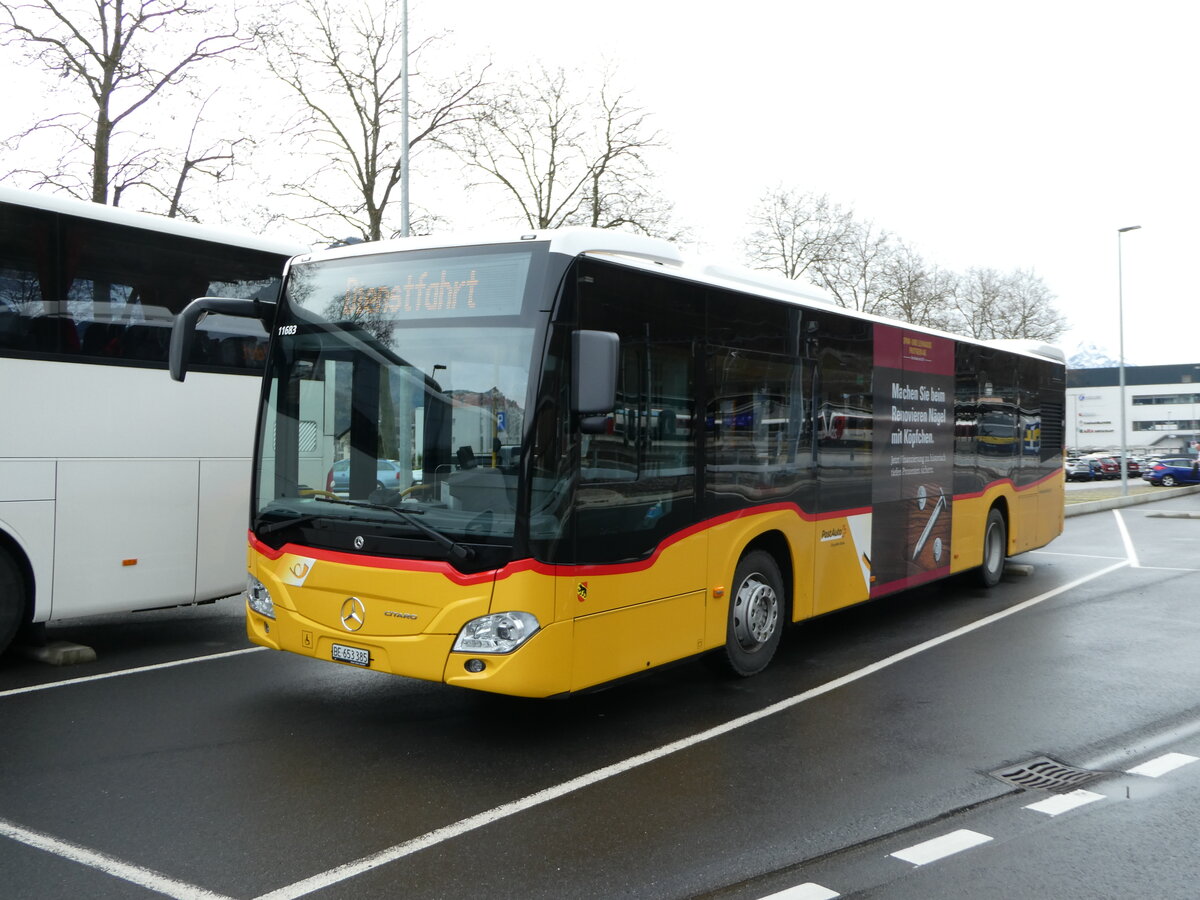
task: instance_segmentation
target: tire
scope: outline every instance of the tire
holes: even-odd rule
[[[1160,483],[1162,486],[1166,486],[1168,487],[1176,485],[1176,481],[1175,476],[1168,474],[1162,476]]]
[[[1004,517],[1000,510],[994,507],[988,512],[982,550],[982,563],[978,571],[980,581],[985,588],[994,587],[1002,577],[1007,550],[1007,532]]]
[[[745,555],[739,562],[735,571],[730,599],[724,658],[730,669],[739,676],[746,677],[759,673],[769,664],[780,642],[785,615],[785,594],[779,569],[773,557],[764,551],[756,550]]]
[[[0,549],[0,655],[6,650],[24,620],[26,612],[26,593],[25,580],[17,563],[7,551]]]

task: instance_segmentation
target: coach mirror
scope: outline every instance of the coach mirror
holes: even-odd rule
[[[169,370],[172,380],[184,381],[197,325],[209,312],[246,318],[257,318],[265,323],[268,319],[268,312],[274,306],[257,300],[210,297],[201,297],[190,302],[175,318],[172,328],[169,347]]]
[[[619,356],[619,339],[617,334],[610,332],[581,330],[573,333],[572,411],[579,416],[579,428],[584,433],[603,433],[606,429],[609,416],[614,410]]]

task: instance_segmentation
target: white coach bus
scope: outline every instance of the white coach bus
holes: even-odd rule
[[[0,188],[0,653],[24,625],[34,635],[50,619],[195,603],[235,593],[243,586],[252,435],[265,354],[265,332],[253,319],[210,316],[189,359],[199,375],[182,388],[164,376],[173,315],[192,299],[204,295],[275,300],[286,260],[306,247],[60,197]]]

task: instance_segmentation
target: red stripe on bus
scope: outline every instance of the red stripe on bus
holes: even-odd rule
[[[529,558],[508,563],[504,567],[476,573],[461,573],[447,562],[405,559],[361,555],[288,543],[277,549],[271,547],[258,540],[252,532],[248,532],[248,541],[252,549],[269,559],[276,560],[287,553],[335,563],[373,568],[439,574],[458,585],[474,585],[505,578],[527,570],[546,575],[566,574],[595,576],[638,572],[652,567],[665,550],[684,539],[738,519],[780,512],[791,512],[804,521],[817,522],[870,513],[870,507],[816,514],[807,513],[794,503],[782,502],[731,512],[702,521],[672,534],[663,539],[646,559],[625,563],[585,564],[563,564],[545,563]]]

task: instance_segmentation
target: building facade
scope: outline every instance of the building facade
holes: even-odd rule
[[[1200,364],[1125,366],[1125,398],[1126,446],[1131,454],[1163,456],[1195,456],[1200,445]],[[1118,451],[1120,447],[1121,405],[1118,367],[1069,369],[1067,375],[1067,416],[1065,437],[1069,451],[1084,453],[1100,451]]]

